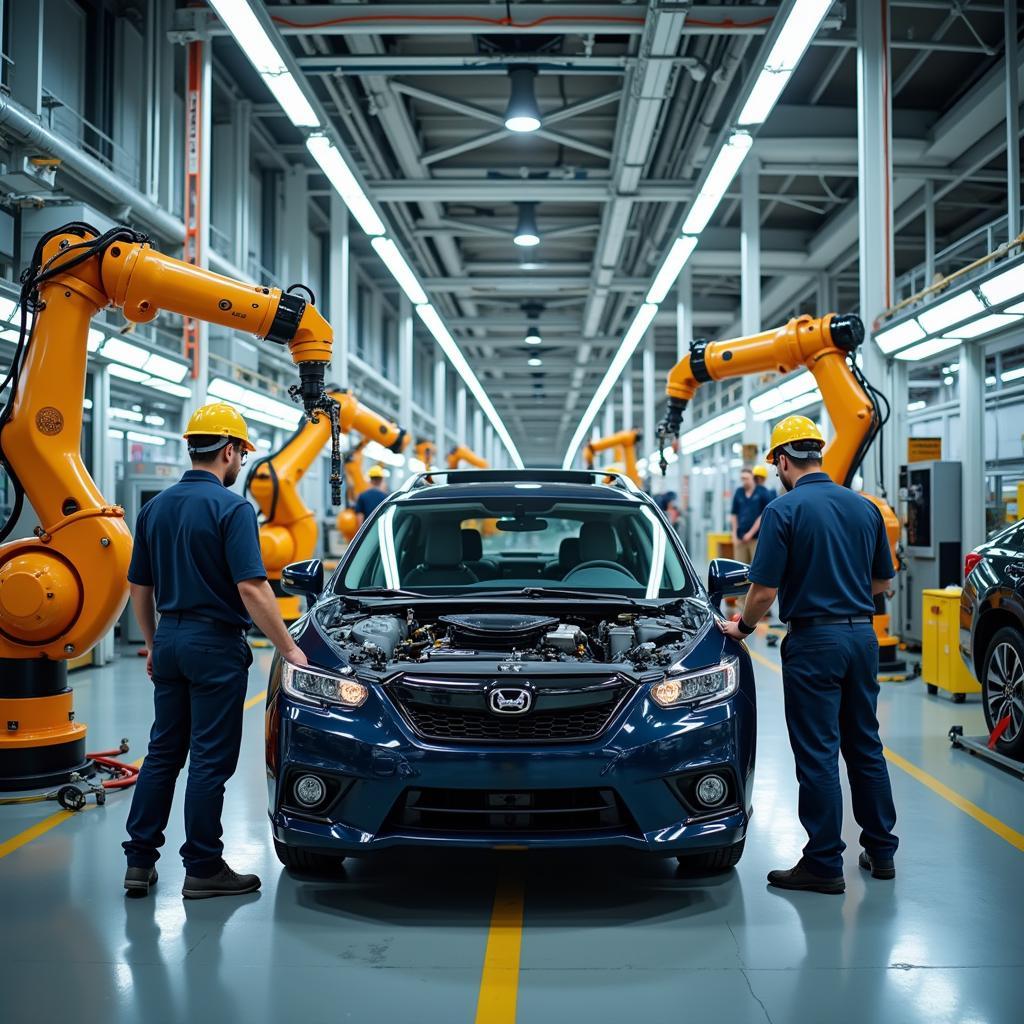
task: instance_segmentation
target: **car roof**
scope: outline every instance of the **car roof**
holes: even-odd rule
[[[602,482],[609,475],[605,472],[541,470],[480,470],[422,474],[408,482],[397,496],[402,502],[435,501],[474,501],[486,498],[517,497],[542,497],[568,501],[597,501],[626,505],[643,503],[644,495],[631,482],[627,486],[621,477],[610,483]]]

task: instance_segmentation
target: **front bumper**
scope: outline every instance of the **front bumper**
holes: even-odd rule
[[[740,691],[726,701],[699,710],[658,708],[642,686],[624,705],[603,735],[591,743],[502,746],[437,744],[418,739],[389,700],[375,690],[359,711],[328,710],[294,701],[277,689],[268,706],[268,778],[271,822],[275,839],[288,846],[352,856],[398,845],[472,848],[621,846],[672,855],[731,845],[744,838],[750,815],[756,725],[752,674],[746,661]],[[611,825],[583,828],[544,828],[519,829],[517,818],[500,828],[480,827],[478,814],[472,828],[410,826],[395,813],[409,798],[409,792],[484,791],[511,799],[517,794],[578,791],[611,793],[622,813]],[[287,805],[289,788],[284,782],[303,770],[320,773],[337,785],[337,795],[321,815],[307,814]],[[731,779],[731,795],[718,810],[699,814],[679,791],[677,781],[714,768]]]

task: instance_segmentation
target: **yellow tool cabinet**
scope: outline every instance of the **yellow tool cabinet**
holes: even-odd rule
[[[707,557],[708,561],[718,558],[734,558],[731,532],[709,532],[706,537],[707,547]]]
[[[922,678],[932,695],[939,689],[952,693],[954,701],[962,702],[967,694],[981,693],[981,687],[964,663],[959,650],[959,632],[961,587],[951,587],[943,589],[925,589],[922,593],[923,644],[922,649]]]

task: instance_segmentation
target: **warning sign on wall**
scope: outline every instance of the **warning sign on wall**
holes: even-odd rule
[[[942,439],[935,437],[909,437],[908,442],[908,451],[907,458],[909,463],[942,459]]]

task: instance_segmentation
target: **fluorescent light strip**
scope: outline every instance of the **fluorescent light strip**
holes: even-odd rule
[[[637,311],[620,344],[619,348],[594,394],[578,425],[564,457],[562,469],[567,469],[571,467],[578,449],[586,437],[599,410],[615,385],[621,373],[648,329],[658,310],[658,305],[653,303],[644,303]]]
[[[420,283],[392,240],[384,237],[376,237],[371,240],[371,245],[410,301],[415,305],[426,304],[429,300]]]
[[[967,324],[963,324],[955,328],[954,333],[957,339],[971,339],[1006,327],[1022,319],[1022,315],[996,314],[989,314]]]
[[[502,441],[516,468],[523,469],[524,465],[518,450],[485,390],[435,308],[429,304],[416,306],[416,313],[445,353],[451,363],[463,379]]]
[[[990,305],[998,305],[1012,300],[1024,295],[1024,265],[1019,265],[979,285],[979,290]]]
[[[928,334],[933,334],[953,325],[985,312],[985,306],[973,291],[969,290],[950,298],[918,313],[917,318],[920,324]]]
[[[756,413],[763,412],[816,388],[816,382],[814,377],[808,370],[803,370],[771,389],[750,399],[750,409]]]
[[[927,403],[922,400],[918,400],[907,403],[907,412],[915,412],[923,409],[927,407]]]
[[[689,235],[699,235],[707,225],[752,145],[752,137],[744,132],[734,132],[719,152],[683,224],[682,233]]]
[[[141,382],[144,386],[163,392],[170,395],[182,398],[190,398],[192,393],[190,388],[180,384],[173,383],[162,378],[151,377]]]
[[[385,234],[384,224],[362,189],[341,153],[327,137],[322,135],[314,135],[307,139],[306,144],[307,149],[321,168],[364,232],[369,236],[379,236]]]
[[[719,415],[683,433],[679,438],[679,449],[684,454],[694,452],[717,442],[739,434],[745,429],[746,413],[745,408],[737,407]]]
[[[246,0],[210,0],[210,4],[294,125],[298,127],[319,127],[321,122],[294,77],[287,67],[278,49]]]
[[[799,63],[832,5],[831,0],[796,0],[791,8],[784,24],[770,51],[763,68],[739,116],[738,123],[742,125],[759,124],[766,120],[793,72]]]
[[[894,358],[903,361],[916,361],[940,354],[960,344],[960,338],[934,338],[896,353]]]
[[[759,422],[763,422],[780,418],[798,410],[822,401],[823,399],[819,389],[815,386],[810,392],[781,403],[759,413],[755,413],[754,419]]]
[[[149,355],[143,366],[151,375],[166,379],[174,383],[180,383],[188,372],[189,368],[187,364],[175,360],[158,354],[154,353]]]
[[[369,459],[374,461],[381,462],[394,467],[400,467],[406,464],[406,459],[403,454],[394,452],[375,441],[370,440],[366,445],[363,451],[364,456]]]
[[[679,274],[698,243],[698,238],[694,236],[682,236],[674,242],[666,258],[658,272],[646,296],[646,303],[660,304],[664,300]]]
[[[915,319],[911,319],[905,322],[878,332],[874,337],[875,342],[882,353],[888,355],[905,346],[922,340],[926,337],[926,333]]]
[[[116,335],[108,338],[99,350],[101,355],[116,362],[139,369],[143,367],[150,355],[147,350],[124,340]]]

